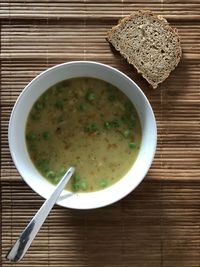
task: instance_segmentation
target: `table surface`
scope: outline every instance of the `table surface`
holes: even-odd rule
[[[155,112],[158,128],[158,143],[156,156],[152,166],[145,179],[135,191],[118,203],[98,210],[80,211],[66,209],[56,206],[51,213],[24,259],[18,266],[90,267],[148,267],[200,267],[200,261],[200,2],[192,0],[149,0],[125,1],[86,0],[82,1],[52,0],[0,0],[1,58],[1,158],[1,254],[0,267],[11,266],[5,259],[6,252],[29,220],[44,201],[24,183],[17,172],[10,156],[7,137],[8,122],[11,110],[19,94],[27,83],[42,71],[57,64],[73,60],[94,60],[114,66],[125,73],[139,85],[149,100]],[[148,9],[166,17],[171,25],[177,28],[180,35],[183,54],[180,64],[165,82],[156,90],[151,89],[145,80],[117,53],[109,45],[105,40],[106,32],[121,18],[138,9]]]

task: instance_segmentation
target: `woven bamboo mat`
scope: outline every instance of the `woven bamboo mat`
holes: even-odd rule
[[[10,265],[5,259],[5,254],[15,239],[31,217],[41,205],[43,200],[28,188],[21,179],[12,162],[8,148],[7,135],[8,122],[11,110],[20,92],[29,81],[46,68],[71,60],[93,60],[108,64],[117,68],[125,73],[137,83],[147,96],[155,112],[158,128],[158,146],[154,162],[144,182],[138,187],[136,191],[118,203],[109,207],[93,211],[76,211],[55,207],[25,258],[18,266],[95,267],[200,267],[200,261],[200,2],[192,0],[160,0],[114,1],[98,0],[94,1],[40,0],[9,0],[1,0],[0,7],[1,45],[1,220],[1,245],[2,255],[0,266],[5,267]],[[171,25],[177,27],[180,35],[183,51],[183,57],[178,67],[162,85],[156,90],[151,90],[148,85],[117,53],[113,51],[105,40],[106,31],[122,17],[137,9],[149,9],[158,14],[163,14],[169,21]]]

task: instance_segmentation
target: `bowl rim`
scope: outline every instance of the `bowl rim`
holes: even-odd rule
[[[127,190],[126,194],[119,196],[115,199],[106,203],[97,205],[91,205],[87,208],[67,206],[61,203],[59,198],[56,204],[63,207],[81,210],[81,209],[86,210],[99,208],[107,206],[119,201],[120,200],[125,197],[137,188],[137,187],[143,180],[147,174],[151,166],[156,152],[157,142],[157,126],[154,112],[149,101],[144,93],[140,88],[134,81],[121,71],[109,65],[94,61],[81,60],[77,61],[71,61],[58,64],[43,71],[31,80],[23,89],[17,98],[11,112],[9,121],[8,130],[8,140],[10,153],[15,166],[20,175],[25,182],[32,190],[43,198],[46,199],[44,195],[36,190],[30,183],[30,179],[25,178],[22,174],[20,169],[17,167],[18,165],[15,159],[14,152],[12,148],[11,136],[12,130],[12,126],[16,109],[21,98],[28,88],[38,80],[39,80],[47,73],[49,73],[61,67],[66,66],[77,64],[77,65],[82,64],[97,65],[109,69],[117,74],[122,76],[135,86],[144,99],[145,103],[147,104],[150,111],[153,123],[154,134],[153,147],[151,157],[149,157],[148,163],[145,164],[145,170],[143,177],[137,180],[134,187],[130,187],[130,190]],[[88,192],[82,194],[92,194]],[[102,191],[104,190],[99,190]],[[96,192],[91,192],[94,193]]]

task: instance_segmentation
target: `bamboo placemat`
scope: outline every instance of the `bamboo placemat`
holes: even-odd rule
[[[125,73],[139,85],[148,98],[155,112],[158,128],[158,146],[154,162],[145,180],[136,191],[118,203],[109,207],[93,211],[75,211],[56,207],[52,212],[27,255],[18,266],[51,266],[124,267],[200,267],[200,125],[200,2],[183,0],[117,1],[98,0],[94,1],[65,1],[15,0],[9,1],[1,0],[0,7],[1,39],[1,220],[2,258],[0,266],[5,267],[10,265],[4,258],[7,250],[31,217],[39,207],[43,200],[29,189],[21,179],[12,162],[8,148],[7,135],[8,122],[11,110],[20,92],[29,81],[46,68],[71,60],[93,60],[108,64],[117,68]],[[181,38],[181,43],[183,50],[183,57],[178,67],[162,85],[156,90],[152,90],[148,85],[119,54],[112,50],[105,39],[106,32],[111,26],[115,25],[118,19],[137,9],[149,9],[166,17],[172,26],[177,27]]]

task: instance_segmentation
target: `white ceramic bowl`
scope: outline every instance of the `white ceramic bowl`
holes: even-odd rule
[[[49,198],[54,188],[54,186],[45,179],[41,175],[36,169],[30,159],[27,150],[25,140],[25,128],[27,117],[33,104],[43,92],[53,85],[65,79],[76,77],[92,77],[101,79],[110,83],[117,87],[127,95],[134,105],[138,112],[142,128],[142,138],[141,147],[137,159],[127,174],[115,184],[107,188],[100,191],[89,193],[80,193],[72,194],[64,190],[57,204],[66,207],[78,209],[91,209],[106,206],[119,200],[134,190],[143,179],[148,171],[153,160],[156,148],[157,138],[157,133],[155,117],[151,107],[146,97],[139,87],[129,78],[124,74],[116,69],[100,63],[87,61],[77,61],[58,65],[43,72],[35,78],[27,85],[18,98],[13,109],[10,119],[9,128],[9,145],[11,154],[16,167],[27,184],[36,192],[44,198]]]

